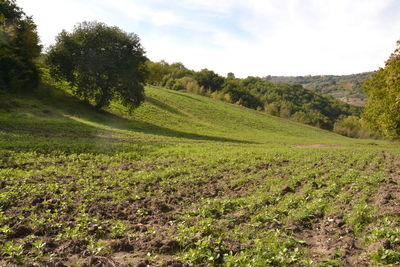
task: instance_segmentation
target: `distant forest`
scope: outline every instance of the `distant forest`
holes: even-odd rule
[[[309,90],[323,94],[327,94],[339,99],[346,100],[346,98],[353,99],[358,99],[364,101],[366,100],[366,93],[361,90],[361,86],[366,80],[372,76],[374,72],[365,72],[363,73],[339,76],[335,75],[327,75],[305,76],[273,76],[267,75],[264,79],[271,82],[276,83],[301,84],[305,88]]]

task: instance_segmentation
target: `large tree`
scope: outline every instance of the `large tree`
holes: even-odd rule
[[[400,41],[397,41],[398,46],[386,62],[385,67],[378,70],[369,80],[364,83],[363,87],[367,92],[369,98],[363,113],[363,118],[374,130],[378,130],[383,136],[391,138],[396,138],[400,137]]]
[[[102,23],[96,22],[83,22],[75,26],[74,30],[70,33],[63,31],[57,36],[56,44],[50,47],[47,57],[47,63],[51,68],[52,74],[59,78],[67,80],[73,86],[75,95],[85,100],[90,101],[99,109],[109,104],[112,99],[118,100],[125,106],[132,109],[140,105],[144,100],[144,84],[146,76],[146,70],[145,63],[147,59],[139,38],[136,34],[131,33],[127,33],[116,27],[110,27]]]
[[[36,26],[31,18],[27,16],[16,4],[14,0],[0,0],[0,89],[11,91],[31,91],[37,87],[39,76],[36,60],[40,56],[41,48],[39,44],[39,38],[36,30]]]
[[[224,83],[224,78],[218,75],[218,74],[211,70],[206,69],[202,69],[201,71],[195,73],[194,76],[195,80],[197,81],[199,85],[204,87],[204,88],[209,90],[213,92],[221,89]]]

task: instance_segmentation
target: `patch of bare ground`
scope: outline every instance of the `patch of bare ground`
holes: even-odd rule
[[[400,206],[398,205],[400,200],[400,186],[394,178],[389,178],[389,180],[382,182],[376,193],[372,199],[372,205],[376,207],[379,215],[390,214],[396,215],[400,214]]]
[[[381,182],[379,188],[371,199],[372,205],[375,206],[378,212],[378,216],[391,214],[398,216],[400,213],[400,207],[398,204],[400,200],[400,158],[392,154],[383,152],[379,155],[384,159],[384,163],[388,173],[388,178]]]
[[[341,145],[337,145],[331,144],[333,145],[325,144],[311,144],[309,145],[297,145],[294,147],[299,148],[345,148],[347,147]]]
[[[366,105],[364,104],[368,101],[366,99],[356,98],[343,97],[339,99],[341,100],[341,101],[352,105],[362,107]]]
[[[333,259],[338,256],[342,259],[342,263],[346,266],[366,266],[366,260],[361,255],[362,249],[358,247],[353,231],[346,224],[343,218],[343,213],[338,213],[328,216],[324,216],[322,212],[318,211],[313,215],[317,218],[312,221],[305,221],[294,223],[291,228],[291,229],[296,237],[304,241],[310,252],[310,256],[316,265],[322,264],[324,260]]]
[[[84,259],[78,259],[76,258],[69,261],[65,264],[60,262],[56,263],[52,263],[42,266],[57,267],[77,266],[82,267],[151,267],[202,267],[207,265],[194,265],[189,263],[185,263],[178,260],[173,259],[167,255],[167,257],[160,255],[156,259],[152,260],[146,259],[140,259],[139,255],[133,256],[132,254],[122,253],[117,253],[112,256],[108,257],[98,256],[91,256]],[[14,267],[14,265],[6,265],[10,267]]]
[[[387,178],[381,181],[380,185],[375,193],[370,199],[370,204],[375,208],[377,217],[391,216],[395,216],[395,217],[400,215],[400,207],[398,204],[400,201],[400,157],[386,152],[382,152],[378,155],[383,158],[385,166],[387,170]],[[369,245],[367,249],[368,252],[376,251],[380,246],[386,249],[393,249],[392,244],[390,240],[384,239],[385,240],[380,240]]]

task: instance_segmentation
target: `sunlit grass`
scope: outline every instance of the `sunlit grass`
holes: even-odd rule
[[[1,95],[0,113],[0,252],[2,263],[63,262],[68,265],[77,265],[89,260],[90,255],[108,258],[116,262],[124,261],[135,263],[147,260],[157,265],[173,259],[191,263],[230,266],[347,265],[350,257],[358,259],[360,263],[398,263],[400,242],[395,238],[400,221],[398,214],[380,209],[379,202],[375,200],[390,177],[389,170],[394,174],[399,172],[397,143],[373,140],[350,139],[333,133],[200,96],[157,88],[147,88],[146,93],[149,100],[131,114],[115,102],[107,111],[98,112],[60,91],[51,91],[42,98]],[[333,248],[318,247],[312,236],[324,239]],[[122,261],[115,253],[128,253]],[[352,242],[356,243],[360,250],[351,249]],[[382,243],[390,240],[391,248]],[[399,185],[396,179],[391,187]]]

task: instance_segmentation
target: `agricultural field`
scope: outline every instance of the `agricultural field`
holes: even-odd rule
[[[85,106],[61,89],[44,88],[39,97],[0,95],[0,266],[288,266],[356,266],[400,264],[400,151],[398,143],[375,140],[351,139],[323,130],[197,95],[148,86],[146,90],[146,102],[131,114],[118,104],[100,112]]]

